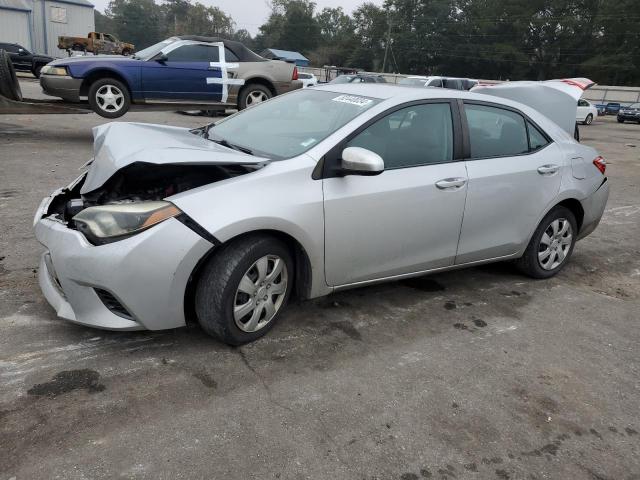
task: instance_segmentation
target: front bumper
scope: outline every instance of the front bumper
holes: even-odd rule
[[[631,121],[640,121],[640,113],[632,113],[634,114],[628,113],[618,113],[616,118]]]
[[[84,79],[77,79],[70,76],[54,75],[49,75],[43,74],[40,78],[40,83],[44,93],[48,95],[58,97],[71,102],[80,102],[80,90],[83,80]]]
[[[583,222],[577,240],[581,239],[589,235],[594,231],[600,222],[609,196],[609,183],[607,178],[605,177],[599,188],[592,194],[580,202],[583,208],[584,214]]]
[[[158,330],[185,326],[184,305],[185,292],[188,281],[198,262],[212,248],[212,244],[174,218],[165,221],[141,233],[120,241],[98,246],[91,245],[83,235],[54,218],[45,216],[54,195],[42,201],[34,220],[35,233],[38,240],[46,249],[40,261],[39,282],[44,295],[60,317],[79,324],[110,330]],[[121,305],[126,314],[119,308],[108,307],[104,299],[104,292]]]

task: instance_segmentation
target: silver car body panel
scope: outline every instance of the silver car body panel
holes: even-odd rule
[[[96,155],[82,189],[90,192],[103,185],[116,171],[137,161],[153,164],[260,164],[254,171],[189,190],[167,198],[222,244],[252,231],[274,231],[296,240],[307,255],[311,269],[310,297],[322,296],[339,289],[521,256],[541,218],[555,205],[564,200],[578,200],[586,211],[579,237],[590,233],[601,218],[610,191],[607,181],[592,163],[598,152],[575,141],[569,133],[533,108],[513,101],[472,92],[437,89],[419,89],[377,84],[315,86],[318,90],[380,98],[380,102],[297,157],[273,162],[222,147],[182,128],[123,123],[111,124],[96,129]],[[37,210],[35,221],[36,236],[46,248],[40,275],[43,291],[60,316],[79,323],[113,329],[170,328],[184,324],[184,297],[189,277],[214,245],[173,218],[131,237],[108,245],[92,246],[80,233],[47,216],[47,204],[60,192],[56,192]],[[496,103],[523,111],[554,141],[536,153],[514,157],[471,160],[385,171],[377,176],[312,177],[319,161],[360,127],[391,108],[415,101],[452,98]],[[93,286],[109,291],[130,311],[135,320],[127,321],[107,310],[93,290]],[[464,178],[463,187],[455,190],[435,189],[434,183],[445,178]],[[546,164],[558,164],[558,171],[548,177],[531,172]]]

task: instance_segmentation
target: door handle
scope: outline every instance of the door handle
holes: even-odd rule
[[[558,172],[560,167],[558,165],[548,164],[546,165],[540,166],[537,170],[539,174],[544,175],[552,175]]]
[[[435,184],[437,188],[444,190],[445,189],[456,189],[460,188],[465,185],[467,180],[464,178],[447,178],[436,182]]]

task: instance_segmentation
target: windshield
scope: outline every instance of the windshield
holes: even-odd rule
[[[404,78],[398,82],[399,85],[420,86],[424,86],[427,80],[428,79],[416,78]]]
[[[302,154],[362,113],[381,101],[377,99],[355,95],[347,95],[334,92],[305,89],[277,97],[265,103],[247,109],[238,114],[221,121],[208,130],[209,139],[238,147],[250,151],[254,154],[274,159],[286,159]]]
[[[170,38],[165,40],[157,43],[151,46],[137,52],[133,57],[142,60],[148,60],[152,58],[156,55],[165,47],[179,39],[175,37]]]
[[[634,103],[630,105],[626,108],[636,109],[640,109],[640,103]]]

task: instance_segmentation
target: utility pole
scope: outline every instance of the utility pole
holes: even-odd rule
[[[390,43],[391,24],[390,19],[389,10],[387,10],[387,21],[388,25],[387,34],[387,39],[385,49],[384,59],[383,60],[382,73],[385,73],[385,71],[387,59]]]

